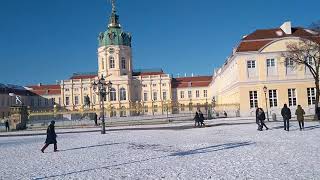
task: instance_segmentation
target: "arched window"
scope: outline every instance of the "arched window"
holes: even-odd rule
[[[115,57],[111,56],[109,58],[109,64],[110,68],[115,68],[115,63],[114,58]]]
[[[121,60],[121,67],[122,69],[126,69],[126,62],[125,57],[122,57]]]
[[[120,91],[120,100],[126,100],[126,92],[125,88],[121,88]]]
[[[111,88],[110,91],[110,101],[116,101],[116,90],[113,88]]]

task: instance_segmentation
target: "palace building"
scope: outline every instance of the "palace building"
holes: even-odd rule
[[[286,22],[278,28],[270,29],[259,29],[244,37],[233,51],[232,55],[227,59],[223,66],[216,71],[210,89],[215,100],[216,104],[215,110],[224,110],[233,113],[239,113],[240,116],[255,116],[256,107],[261,107],[266,111],[267,107],[269,111],[269,116],[273,114],[280,115],[280,111],[285,102],[294,113],[297,105],[301,105],[305,110],[307,114],[314,114],[315,92],[315,87],[314,80],[308,68],[301,65],[296,66],[292,60],[283,58],[283,52],[287,52],[287,46],[289,43],[298,42],[302,39],[316,39],[320,44],[320,38],[319,33],[305,28],[291,26],[291,22]],[[312,61],[308,62],[312,65]]]
[[[102,77],[113,83],[108,95],[104,101],[105,107],[111,116],[125,116],[147,114],[162,114],[166,111],[170,113],[193,112],[199,108],[209,108],[219,114],[226,112],[229,116],[255,116],[255,110],[258,106],[269,110],[269,116],[275,114],[279,115],[281,109],[285,103],[294,111],[299,104],[304,108],[307,114],[314,114],[315,93],[314,82],[311,74],[307,68],[303,66],[296,67],[292,61],[283,57],[283,52],[287,52],[287,44],[300,41],[311,37],[320,43],[319,33],[306,28],[296,27],[291,27],[291,22],[286,22],[278,28],[270,29],[259,29],[248,35],[243,37],[230,56],[220,68],[216,70],[212,76],[172,77],[161,69],[143,69],[137,70],[133,69],[132,46],[132,34],[125,32],[122,28],[113,2],[112,10],[106,30],[98,34],[97,58],[98,68],[96,72],[86,73],[75,73],[68,79],[53,85],[44,85],[40,84],[26,87],[25,89],[8,87],[4,85],[0,86],[0,116],[4,117],[9,115],[7,104],[12,104],[13,100],[7,96],[9,91],[14,91],[23,96],[24,103],[30,106],[32,110],[52,110],[54,107],[62,111],[80,111],[86,108],[90,110],[101,110],[99,96],[93,90],[92,83]],[[85,105],[86,99],[91,101],[89,107]]]
[[[112,11],[106,31],[99,33],[98,38],[97,58],[98,68],[97,72],[87,73],[75,73],[67,80],[62,80],[59,85],[47,85],[29,86],[30,90],[40,97],[34,96],[32,102],[33,109],[45,108],[55,106],[65,110],[76,111],[84,108],[85,98],[89,96],[90,102],[90,109],[100,109],[99,97],[93,90],[92,86],[93,82],[99,80],[97,79],[103,77],[108,81],[112,82],[112,87],[104,103],[106,108],[111,112],[119,112],[118,114],[112,113],[112,116],[128,116],[131,109],[142,109],[142,114],[159,114],[167,110],[171,113],[174,111],[189,111],[208,104],[211,100],[209,96],[209,85],[213,76],[202,76],[174,78],[167,74],[161,69],[149,69],[133,70],[133,64],[131,44],[132,38],[131,34],[124,31],[121,26],[119,20],[114,4],[113,3]],[[41,97],[49,100],[43,102]]]

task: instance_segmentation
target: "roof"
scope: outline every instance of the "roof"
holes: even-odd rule
[[[13,93],[17,95],[31,95],[32,93],[28,91],[25,87],[16,85],[8,84],[4,84],[0,83],[0,94],[6,94]]]
[[[319,32],[318,34],[308,29],[306,29],[299,27],[293,27],[295,28],[291,28],[291,34],[286,34],[281,28],[269,29],[259,29],[250,34],[242,39],[236,50],[237,52],[256,51],[260,50],[263,47],[272,41],[276,39],[287,37],[297,37],[308,38],[313,37],[311,38],[316,38],[319,43],[320,41],[319,37],[320,39]]]
[[[61,94],[61,90],[60,85],[44,85],[38,84],[40,85],[36,85],[26,86],[31,89],[30,90],[30,91],[38,95],[59,95]]]
[[[154,75],[159,75],[164,74],[163,70],[159,68],[156,68],[152,69],[137,69],[133,70],[133,76],[139,76]]]
[[[84,72],[80,73],[73,73],[73,75],[69,78],[72,79],[89,79],[94,78],[98,76],[97,73],[98,72]]]
[[[173,78],[171,84],[172,82],[172,88],[178,88],[195,87],[208,87],[212,80],[212,76],[197,76],[195,77],[189,77]]]

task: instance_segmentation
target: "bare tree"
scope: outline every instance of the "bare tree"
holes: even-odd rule
[[[286,62],[285,62],[287,66],[288,61],[292,61],[294,64],[295,68],[299,66],[305,67],[309,70],[313,77],[315,85],[316,92],[315,96],[315,118],[318,119],[317,113],[318,109],[319,97],[320,93],[319,84],[320,74],[319,70],[320,66],[320,32],[319,34],[320,26],[320,21],[317,22],[312,24],[310,28],[313,30],[308,30],[311,36],[307,36],[301,37],[299,42],[294,42],[287,44],[287,51],[283,53],[284,58],[285,56]]]

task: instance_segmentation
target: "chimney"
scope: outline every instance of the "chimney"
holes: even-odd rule
[[[291,21],[287,21],[283,23],[280,27],[285,33],[286,34],[292,34],[291,27]]]

